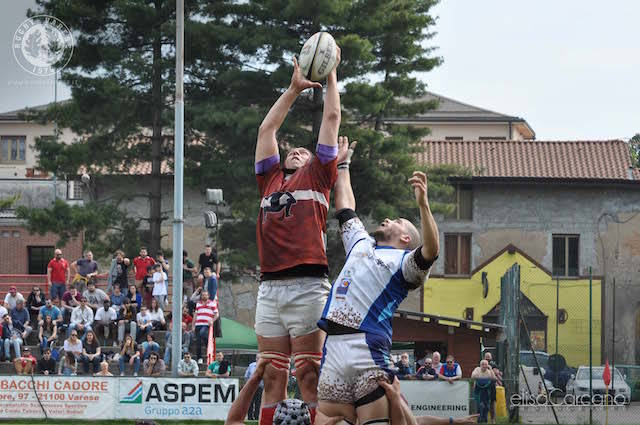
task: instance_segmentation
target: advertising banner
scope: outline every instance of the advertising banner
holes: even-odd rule
[[[402,380],[400,382],[402,393],[405,396],[412,411],[415,416],[433,416],[447,418],[452,417],[454,418],[469,415],[469,383],[466,381],[457,381],[452,383],[441,381],[432,382],[430,381],[414,381]]]

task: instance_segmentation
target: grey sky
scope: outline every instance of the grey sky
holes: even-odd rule
[[[525,118],[536,132],[538,140],[560,140],[629,138],[640,130],[640,27],[636,24],[640,13],[640,1],[614,0],[604,3],[591,0],[481,0],[443,0],[433,11],[439,17],[436,27],[438,34],[433,41],[446,62],[432,72],[421,76],[432,91],[471,104],[500,112]],[[11,43],[16,27],[25,19],[26,9],[36,3],[32,0],[0,0],[0,40],[5,40],[0,51],[0,112],[50,102],[54,95],[53,77],[41,78],[26,73],[14,60]],[[59,99],[71,96],[69,90],[59,85],[58,92]]]

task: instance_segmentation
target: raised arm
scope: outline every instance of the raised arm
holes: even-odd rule
[[[254,395],[262,380],[265,367],[268,365],[269,361],[265,359],[259,359],[256,370],[250,378],[245,383],[237,397],[233,403],[226,419],[225,425],[244,425],[245,416],[246,417]],[[278,369],[274,369],[278,373],[286,373],[286,371],[282,371]]]
[[[356,205],[355,197],[351,186],[349,166],[352,154],[357,142],[353,141],[349,147],[348,137],[344,136],[340,136],[338,139],[338,176],[334,188],[334,200],[336,212],[346,208],[351,209],[355,211]]]
[[[294,68],[289,88],[282,94],[266,115],[259,128],[255,156],[256,172],[261,171],[261,169],[272,164],[268,164],[260,163],[264,160],[278,155],[278,147],[276,135],[291,107],[300,93],[307,88],[317,87],[322,88],[321,84],[309,81],[301,73],[297,61],[294,56],[293,62]]]
[[[341,54],[340,48],[336,46],[337,52],[337,58],[336,65],[329,74],[327,78],[327,88],[324,101],[323,116],[318,137],[318,145],[322,145],[330,147],[334,149],[338,142],[338,133],[341,121],[341,114],[340,97],[338,89],[337,72],[337,66],[340,64]],[[322,153],[322,149],[327,149],[318,146],[317,150],[319,155]]]
[[[439,253],[439,235],[438,228],[430,209],[427,192],[427,175],[421,172],[415,171],[409,181],[414,188],[415,197],[419,207],[421,222],[421,228],[422,244],[421,253],[424,259],[431,261],[435,259]]]

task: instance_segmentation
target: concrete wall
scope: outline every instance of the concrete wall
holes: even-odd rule
[[[426,127],[430,128],[430,133],[427,137],[428,140],[445,140],[446,137],[463,137],[463,140],[479,140],[480,137],[503,137],[509,140],[509,126],[505,123],[439,123],[429,123]],[[511,140],[524,140],[523,136],[519,133],[515,126],[512,126]]]

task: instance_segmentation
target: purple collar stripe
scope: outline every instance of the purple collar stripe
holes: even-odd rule
[[[330,146],[318,143],[316,150],[317,156],[320,161],[323,165],[337,158],[338,150],[338,146],[336,145]]]
[[[280,158],[278,153],[274,155],[266,158],[256,163],[255,164],[255,173],[259,175],[259,174],[263,174],[272,169],[276,165],[280,163]]]

